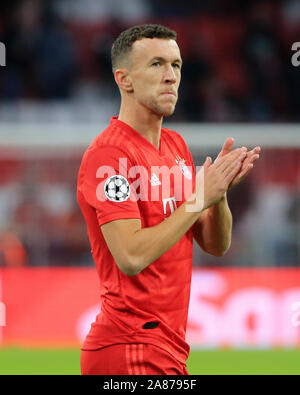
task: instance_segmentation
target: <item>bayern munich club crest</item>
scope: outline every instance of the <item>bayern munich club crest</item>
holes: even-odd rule
[[[128,180],[123,176],[119,175],[115,175],[110,177],[106,180],[104,187],[104,191],[107,198],[112,201],[117,202],[123,202],[127,200],[129,198],[130,194],[130,186]]]
[[[192,179],[192,175],[189,169],[186,165],[185,163],[185,159],[183,159],[177,155],[175,159],[175,161],[179,166],[181,170],[181,171],[184,176],[185,177],[190,180]]]

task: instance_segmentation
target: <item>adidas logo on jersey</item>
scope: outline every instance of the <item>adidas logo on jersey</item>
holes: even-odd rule
[[[158,177],[155,173],[153,173],[150,181],[152,186],[156,186],[161,185],[161,183]]]

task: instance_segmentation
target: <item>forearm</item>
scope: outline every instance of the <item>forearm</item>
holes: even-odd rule
[[[222,256],[229,248],[231,243],[232,225],[232,215],[227,200],[226,193],[223,198],[217,203],[207,209],[196,222],[194,228],[194,236],[199,245],[203,248],[204,251],[216,256]]]
[[[201,214],[201,212],[188,212],[186,209],[191,201],[187,201],[174,211],[169,217],[159,224],[151,227],[140,229],[134,233],[133,237],[130,238],[130,244],[128,247],[128,251],[131,257],[137,272],[138,273],[144,269],[153,262],[174,246],[176,242],[180,240],[193,225],[197,220]]]

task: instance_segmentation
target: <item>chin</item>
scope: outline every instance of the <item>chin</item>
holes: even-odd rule
[[[172,115],[174,113],[175,109],[175,104],[171,103],[173,104],[170,103],[163,105],[156,103],[152,102],[148,108],[151,109],[152,112],[159,116],[167,117]]]
[[[167,117],[172,115],[173,114],[175,110],[175,106],[170,107],[168,108],[164,107],[166,108],[160,107],[158,110],[158,114],[164,117]]]
[[[174,112],[175,110],[174,106],[172,109],[168,110],[165,111],[163,115],[165,117],[171,116]]]

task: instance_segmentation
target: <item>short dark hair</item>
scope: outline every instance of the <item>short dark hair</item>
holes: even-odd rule
[[[145,24],[134,26],[120,33],[120,34],[114,42],[111,49],[111,56],[112,68],[113,72],[117,69],[124,58],[131,50],[134,42],[143,38],[154,38],[169,39],[176,40],[177,37],[176,32],[162,25],[158,24]]]

